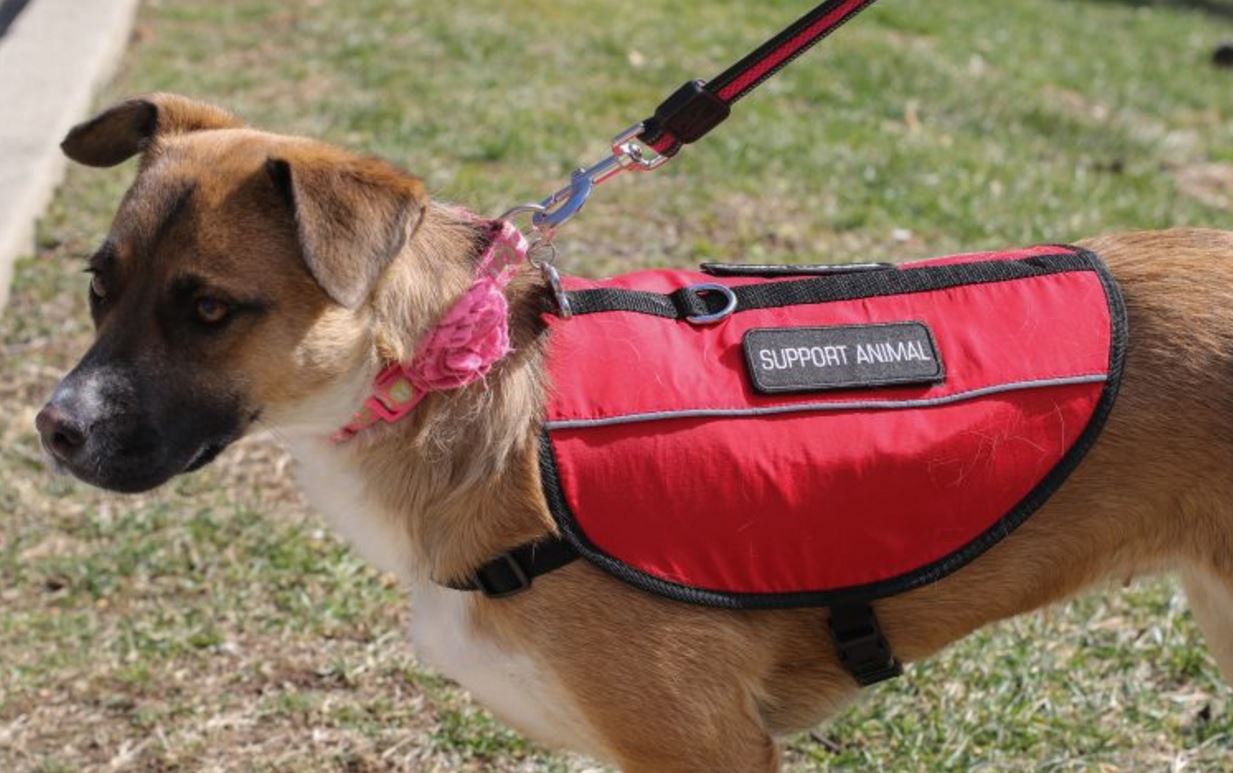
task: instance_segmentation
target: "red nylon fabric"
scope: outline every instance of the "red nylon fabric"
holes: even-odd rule
[[[550,317],[548,363],[552,385],[546,420],[560,490],[569,513],[555,515],[596,551],[646,576],[681,586],[731,594],[785,594],[834,591],[893,580],[956,554],[990,530],[1051,472],[1084,431],[1103,394],[1112,345],[1110,301],[1096,271],[1072,271],[1022,279],[844,301],[742,311],[707,327],[633,312],[601,312],[565,319]],[[841,325],[921,321],[931,328],[947,375],[942,383],[763,396],[752,389],[740,341],[750,328]],[[701,281],[736,286],[770,280],[718,278],[686,271],[641,271],[601,282],[567,279],[568,289],[607,287],[669,292]],[[901,268],[1055,255],[1066,250],[1044,247],[1005,253],[979,253],[905,265]],[[633,419],[646,414],[702,410],[744,411],[787,406],[801,410],[779,415]],[[890,403],[936,399],[945,404],[885,408]],[[567,428],[561,422],[626,421]],[[827,411],[818,408],[855,402],[860,404]],[[1090,378],[1090,383],[1040,384]]]

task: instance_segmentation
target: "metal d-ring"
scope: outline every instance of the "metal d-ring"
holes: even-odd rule
[[[567,294],[564,289],[559,275],[554,266],[551,262],[542,262],[538,267],[548,283],[557,305],[558,316],[562,319],[569,319],[572,315],[572,308]]]
[[[687,287],[685,291],[700,296],[706,292],[717,292],[725,296],[726,302],[723,308],[716,312],[709,314],[688,316],[684,319],[692,324],[699,325],[712,323],[724,319],[736,310],[737,304],[737,298],[731,287],[717,283],[701,283]]]

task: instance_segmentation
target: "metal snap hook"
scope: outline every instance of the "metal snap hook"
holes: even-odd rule
[[[686,287],[686,291],[701,297],[706,292],[716,292],[725,296],[726,301],[724,306],[719,311],[709,314],[688,316],[684,319],[692,324],[697,325],[708,324],[722,320],[734,312],[737,306],[737,298],[731,287],[717,283],[702,283]]]
[[[548,198],[541,202],[541,211],[535,212],[532,217],[533,226],[550,238],[557,228],[580,211],[594,189],[595,180],[589,170],[578,170],[572,175],[570,184]]]
[[[517,206],[509,212],[533,211],[532,224],[549,241],[557,229],[577,214],[589,198],[595,187],[622,172],[631,170],[648,171],[658,168],[669,160],[669,156],[657,154],[648,157],[648,151],[635,140],[644,128],[643,123],[636,123],[613,138],[610,154],[591,166],[576,170],[571,176],[569,184],[535,204]]]

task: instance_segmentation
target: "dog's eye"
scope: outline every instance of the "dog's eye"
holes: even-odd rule
[[[204,296],[197,299],[195,303],[195,309],[198,319],[204,323],[213,325],[221,322],[228,316],[230,309],[226,303],[214,297]]]
[[[107,290],[106,285],[99,273],[92,273],[91,279],[89,287],[89,292],[92,298],[96,300],[101,300],[105,298],[107,294]]]

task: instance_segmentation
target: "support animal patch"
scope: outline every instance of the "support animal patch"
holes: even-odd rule
[[[820,327],[755,328],[746,332],[743,342],[750,379],[756,391],[766,394],[917,383],[932,383],[943,379],[943,369],[929,328],[920,321]]]
[[[1098,256],[1078,248],[1050,246],[1000,253],[974,254],[807,278],[709,275],[673,270],[644,271],[601,281],[565,280],[573,317],[547,316],[551,388],[540,454],[546,497],[564,537],[586,558],[629,583],[675,599],[717,606],[753,608],[843,604],[903,592],[953,572],[1010,533],[1059,487],[1092,445],[1115,399],[1125,347],[1126,323],[1120,292]]]

